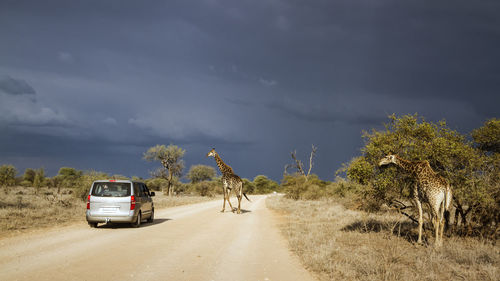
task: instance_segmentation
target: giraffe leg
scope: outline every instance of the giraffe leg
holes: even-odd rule
[[[242,196],[240,196],[242,195],[238,196],[238,205],[237,214],[240,214],[241,212],[241,204]]]
[[[242,192],[242,182],[239,182],[237,192],[238,204],[238,208],[237,213],[240,214],[241,212],[241,208]]]
[[[440,220],[440,219],[437,214],[433,220],[435,224],[435,246],[437,247],[441,246],[441,241],[439,239]]]
[[[446,206],[446,203],[444,199],[441,203],[440,213],[439,220],[439,224],[440,230],[439,228],[440,241],[440,245],[442,245],[443,239],[444,226],[445,224],[444,214]]]
[[[224,200],[222,210],[219,212],[224,212],[225,210],[226,196],[224,193]]]
[[[418,212],[418,237],[417,244],[422,244],[422,238],[423,218],[423,214],[422,205],[419,198],[419,188],[418,183],[415,183],[413,187],[412,193],[413,199],[414,202]]]
[[[435,246],[438,246],[439,234],[439,227],[438,218],[437,216],[433,216],[432,221],[434,225],[435,235]]]
[[[443,242],[443,238],[444,224],[444,219],[441,217],[439,224],[439,246],[442,246]]]
[[[421,203],[419,199],[418,198],[414,200],[417,206],[419,214],[418,219],[418,231],[419,231],[417,243],[420,244],[422,244],[422,238],[423,220],[423,212]]]
[[[227,202],[228,202],[232,212],[234,212],[234,208],[233,208],[231,203],[230,200],[230,195],[231,191],[230,189],[227,193]]]
[[[225,181],[223,184],[223,193],[224,199],[223,206],[221,212],[224,212],[225,210],[225,206],[227,195],[227,185]]]
[[[439,214],[440,214],[439,208],[440,204],[434,201],[430,201],[432,202],[429,202],[431,209],[432,222],[434,227],[435,233],[435,239],[434,246],[437,247],[439,246],[439,236],[440,222],[440,218]]]

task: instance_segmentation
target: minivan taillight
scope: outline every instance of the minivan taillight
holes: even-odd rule
[[[87,209],[90,209],[90,201],[91,195],[88,195],[87,202]]]
[[[136,203],[135,198],[135,197],[133,194],[131,197],[131,201],[130,210],[134,210],[135,208]]]

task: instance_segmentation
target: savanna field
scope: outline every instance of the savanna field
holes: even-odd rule
[[[416,225],[397,214],[388,211],[384,212],[370,213],[348,209],[339,201],[334,199],[314,200],[295,200],[274,196],[267,199],[267,206],[276,212],[280,217],[280,228],[283,234],[288,240],[290,249],[298,256],[306,268],[316,273],[320,280],[500,280],[500,248],[496,242],[477,238],[455,237],[446,237],[442,248],[436,249],[428,241],[422,245],[416,245]],[[425,231],[426,237],[432,237],[432,231]]]
[[[362,134],[366,142],[359,155],[337,170],[335,181],[326,181],[313,174],[315,150],[314,146],[309,158],[303,162],[293,153],[282,180],[278,183],[261,174],[252,179],[243,179],[243,189],[248,194],[270,194],[265,203],[277,217],[278,225],[292,252],[297,255],[304,267],[314,273],[319,280],[500,280],[500,247],[497,242],[499,237],[500,195],[500,120],[490,120],[467,136],[450,129],[443,123],[430,123],[412,115],[399,117],[393,116],[382,131],[373,130]],[[46,177],[43,169],[28,169],[20,176],[13,165],[1,165],[0,170],[0,236],[5,237],[78,223],[85,223],[85,199],[92,181],[105,178],[128,179],[120,175],[110,175],[94,171],[83,171],[63,166],[55,177]],[[414,161],[426,160],[437,174],[446,179],[452,186],[453,200],[446,219],[443,246],[434,246],[434,234],[428,205],[423,203],[424,217],[423,243],[418,245],[417,215],[411,195],[411,187],[415,185],[415,178],[394,166],[379,167],[378,162],[389,152]],[[182,180],[182,166],[161,167],[148,179],[130,178],[143,181],[156,193],[154,200],[157,209],[212,200],[222,200],[222,183],[213,167],[193,164]],[[172,155],[180,161],[185,151],[174,145],[159,145],[149,149],[144,155],[145,160],[160,161],[163,155]]]

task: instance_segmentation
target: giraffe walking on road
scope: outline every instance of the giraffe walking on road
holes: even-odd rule
[[[428,202],[431,208],[432,221],[435,229],[435,246],[442,246],[442,239],[444,228],[444,213],[449,210],[452,198],[452,192],[449,183],[442,177],[433,171],[428,161],[410,161],[403,159],[397,155],[390,154],[380,160],[379,166],[387,165],[392,163],[408,172],[415,177],[417,182],[414,186],[413,193],[413,199],[418,209],[419,213],[418,221],[419,225],[419,233],[417,243],[422,243],[423,213],[422,206],[422,202]]]
[[[230,196],[231,190],[234,190],[238,200],[238,204],[237,213],[240,214],[241,212],[241,201],[243,195],[249,201],[250,201],[245,193],[243,193],[243,183],[240,177],[236,175],[231,167],[223,162],[221,158],[215,150],[214,148],[205,156],[210,157],[214,157],[217,165],[222,174],[222,178],[224,198],[223,207],[221,211],[222,212],[226,211],[225,210],[226,199],[233,213],[235,210],[232,206],[230,200]]]

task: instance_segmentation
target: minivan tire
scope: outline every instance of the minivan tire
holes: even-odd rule
[[[91,228],[97,228],[98,223],[89,223],[91,222],[88,223]]]
[[[141,225],[142,215],[141,217],[141,212],[139,212],[137,216],[137,218],[135,222],[133,223],[132,224],[133,227],[137,228]]]
[[[154,209],[152,209],[151,214],[152,215],[148,218],[147,222],[149,223],[152,223],[154,219]]]

